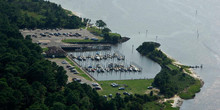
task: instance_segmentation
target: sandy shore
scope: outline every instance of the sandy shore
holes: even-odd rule
[[[196,79],[197,79],[201,80],[200,76],[199,76],[194,72],[192,68],[187,69],[191,72],[189,73],[185,71],[183,72],[186,73]],[[180,65],[184,65],[182,64],[178,61],[174,59],[166,53],[164,52],[163,52],[167,57],[173,60],[173,64],[179,67],[180,69]]]
[[[81,14],[77,12],[71,11],[73,14],[79,17],[81,17]]]
[[[166,99],[165,98],[163,102],[170,101],[168,100],[173,100],[175,102],[171,103],[172,107],[176,108],[174,107],[180,107],[182,105],[183,101],[183,99],[182,99],[177,95],[175,95],[175,96],[171,98]]]
[[[64,9],[72,12],[72,14],[74,14],[76,16],[81,17],[81,13],[77,12],[64,8]]]

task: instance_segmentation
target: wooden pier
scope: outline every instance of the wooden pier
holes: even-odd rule
[[[81,44],[73,45],[75,44],[71,45],[63,45],[59,46],[64,50],[69,51],[74,51],[72,50],[77,51],[90,51],[105,50],[110,50],[111,49],[111,45],[107,44],[99,44],[101,45],[93,44]]]

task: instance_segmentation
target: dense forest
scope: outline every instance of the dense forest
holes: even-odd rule
[[[54,3],[50,3],[49,1],[39,0],[1,0],[0,2],[0,6],[1,8],[0,13],[2,14],[4,13],[5,15],[1,15],[1,17],[6,15],[9,18],[9,22],[12,23],[16,23],[19,28],[31,28],[29,29],[40,28],[78,28],[86,25],[86,23],[84,22],[80,22],[83,20],[82,19],[76,16],[68,14],[68,12],[61,7],[61,6]]]
[[[61,7],[49,2],[41,0],[1,0],[0,3],[0,70],[0,109],[3,110],[74,110],[123,110],[142,110],[145,103],[154,101],[158,99],[158,96],[148,95],[132,95],[123,97],[117,96],[111,99],[107,100],[102,96],[99,96],[97,92],[89,86],[85,84],[81,84],[77,82],[67,83],[67,77],[66,72],[63,67],[61,67],[54,63],[47,60],[41,55],[42,49],[36,44],[32,43],[30,36],[25,38],[19,33],[19,28],[49,28],[53,27],[76,28],[84,25],[79,18],[72,16],[68,16]]]
[[[162,68],[161,70],[156,76],[152,85],[160,89],[160,93],[164,95],[166,97],[171,97],[178,93],[182,92],[184,89],[196,83],[196,80],[192,77],[185,73],[184,72],[182,67],[178,67],[172,63],[173,61],[165,55],[162,51],[158,49],[160,45],[159,43],[151,42],[145,42],[137,48],[137,51],[153,60],[154,61],[158,63],[159,63]]]

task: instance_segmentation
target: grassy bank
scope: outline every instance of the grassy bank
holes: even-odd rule
[[[200,91],[200,89],[202,85],[201,84],[200,80],[196,80],[196,83],[192,85],[189,85],[191,86],[185,89],[185,90],[178,94],[182,99],[190,99],[195,97],[195,93],[201,92]]]
[[[122,94],[126,91],[127,92],[131,94],[145,94],[148,89],[146,88],[151,85],[153,81],[153,79],[147,79],[149,80],[141,79],[139,80],[122,80],[106,81],[98,81],[98,82],[101,86],[103,90],[97,92],[101,95],[107,95],[112,94],[114,97],[117,92],[118,92]],[[119,86],[119,87],[114,87],[111,86],[111,83],[115,83],[119,84]],[[125,87],[125,90],[118,90],[118,88],[121,87]]]

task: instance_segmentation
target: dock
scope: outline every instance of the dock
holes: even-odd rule
[[[111,49],[111,45],[107,44],[99,44],[101,45],[93,44],[81,44],[73,45],[75,44],[71,45],[60,45],[61,48],[66,51],[90,51],[105,50],[110,50]]]

